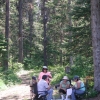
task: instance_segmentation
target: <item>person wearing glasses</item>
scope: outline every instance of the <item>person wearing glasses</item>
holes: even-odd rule
[[[49,72],[47,66],[43,66],[42,70],[39,74],[38,79],[38,81],[41,80],[43,75],[47,75],[48,76],[47,79],[47,83],[50,84],[50,81],[52,77],[51,72]]]

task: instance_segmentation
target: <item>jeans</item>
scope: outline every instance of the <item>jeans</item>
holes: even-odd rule
[[[76,100],[75,94],[83,94],[84,92],[85,91],[73,89],[72,92],[71,96],[72,100]]]
[[[48,90],[47,100],[51,100],[53,98],[52,94],[53,96],[53,89],[51,88],[52,89]]]

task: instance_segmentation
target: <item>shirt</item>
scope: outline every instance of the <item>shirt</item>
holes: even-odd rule
[[[41,79],[38,83],[37,88],[38,86],[38,94],[45,94],[45,90],[46,92],[48,87],[49,89],[49,86],[47,82],[45,80]]]
[[[83,82],[81,81],[80,80],[81,83],[79,91],[80,90],[85,91],[85,86]],[[77,88],[77,84],[75,84],[76,89]]]
[[[45,72],[40,72],[38,79],[41,80],[43,75],[46,75],[52,77],[51,73],[50,72],[44,73]],[[48,76],[47,83],[50,83],[50,78]]]
[[[67,85],[70,85],[70,82],[68,81],[65,83],[64,84],[62,80],[60,83],[62,89],[63,88],[65,91],[67,89]]]

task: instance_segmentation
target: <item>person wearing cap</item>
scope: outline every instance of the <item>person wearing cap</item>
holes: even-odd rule
[[[49,72],[47,66],[43,66],[42,70],[43,71],[39,73],[38,81],[39,80],[41,80],[43,75],[47,75],[48,76],[47,83],[49,84],[52,77],[51,72]]]
[[[72,100],[76,100],[76,96],[74,95],[78,95],[76,94],[80,95],[84,93],[85,91],[85,87],[83,81],[81,81],[79,76],[77,75],[75,75],[73,79],[73,80],[75,83],[76,84],[72,87],[72,89],[73,87],[71,96]]]
[[[65,75],[60,83],[60,87],[59,92],[61,95],[62,97],[62,94],[66,94],[66,90],[70,87],[70,82],[68,81],[68,77],[66,76]]]
[[[38,96],[37,83],[36,77],[34,76],[32,76],[32,81],[30,83],[30,96],[32,100],[36,100],[37,100]],[[32,99],[32,98],[33,98],[34,99]]]

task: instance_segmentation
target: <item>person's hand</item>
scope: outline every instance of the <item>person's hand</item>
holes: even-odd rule
[[[49,78],[52,78],[50,77],[52,76],[48,75]]]
[[[53,88],[51,87],[53,86],[49,85],[50,88]]]
[[[72,89],[75,89],[75,86],[72,86]]]

